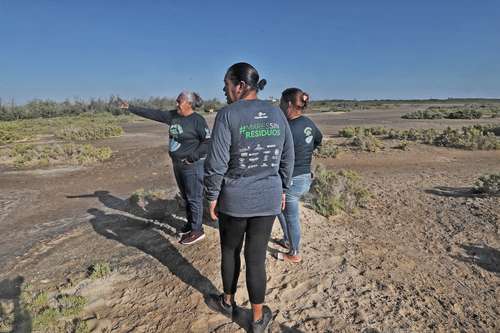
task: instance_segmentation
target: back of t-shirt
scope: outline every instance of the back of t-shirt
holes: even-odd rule
[[[215,121],[211,145],[205,165],[206,175],[205,180],[208,200],[219,199],[219,211],[234,216],[254,216],[277,215],[280,211],[281,193],[290,184],[293,165],[293,144],[289,126],[282,112],[269,102],[257,100],[240,100],[219,111]]]
[[[294,144],[295,158],[293,175],[294,177],[299,175],[306,174],[311,172],[311,165],[313,152],[316,147],[321,144],[322,138],[322,134],[312,120],[305,116],[300,116],[300,117],[290,120],[289,123],[293,138]]]

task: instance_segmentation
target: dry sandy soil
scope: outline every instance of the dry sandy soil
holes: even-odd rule
[[[476,196],[469,190],[479,175],[500,171],[500,151],[467,151],[412,144],[409,151],[391,149],[390,145],[380,153],[343,153],[336,159],[314,161],[335,169],[348,168],[359,172],[373,196],[368,206],[355,215],[342,215],[328,220],[303,207],[301,215],[303,230],[303,262],[295,265],[275,261],[270,255],[267,261],[268,284],[266,301],[275,314],[269,332],[500,332],[500,238],[499,232],[500,198]],[[202,242],[186,248],[178,244],[175,229],[183,223],[184,215],[174,199],[176,188],[166,150],[166,127],[149,122],[126,125],[126,136],[98,142],[113,147],[115,158],[97,167],[18,171],[4,168],[0,172],[0,301],[18,306],[20,289],[27,282],[38,288],[63,288],[70,281],[77,282],[76,290],[89,299],[84,317],[95,332],[245,332],[248,328],[249,310],[244,273],[240,278],[237,300],[241,308],[234,323],[209,309],[205,301],[208,294],[221,289],[219,247],[217,225],[207,221],[205,228],[208,237]],[[344,126],[439,127],[490,122],[500,123],[499,119],[472,121],[441,120],[415,121],[401,119],[399,115],[416,106],[404,106],[385,110],[368,110],[339,114],[318,114],[311,116],[327,136],[333,136]],[[167,190],[171,198],[163,202],[166,212],[152,220],[152,210],[141,212],[132,210],[126,199],[138,188],[159,188]],[[109,262],[114,272],[104,280],[85,279],[87,267],[100,260]],[[14,331],[22,332],[30,328],[30,322],[15,321]],[[279,223],[275,223],[273,237],[280,237]],[[275,244],[269,243],[269,253],[279,249]]]

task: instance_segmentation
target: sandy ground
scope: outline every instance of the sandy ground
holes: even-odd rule
[[[336,159],[314,161],[335,169],[348,168],[359,172],[373,196],[368,207],[351,216],[341,215],[328,220],[303,207],[301,215],[303,228],[303,262],[296,265],[279,262],[270,257],[267,262],[268,284],[266,301],[273,311],[274,319],[269,332],[500,332],[500,239],[499,235],[500,197],[477,197],[468,191],[479,175],[500,171],[500,151],[467,151],[412,144],[408,152],[388,148],[380,153],[343,153]],[[241,308],[234,323],[209,309],[206,303],[206,295],[221,289],[219,248],[217,224],[206,221],[207,238],[202,242],[186,248],[178,244],[174,229],[183,224],[184,215],[174,199],[176,188],[166,152],[166,127],[149,122],[126,125],[126,136],[98,142],[113,147],[115,158],[97,167],[18,171],[4,168],[0,172],[0,302],[17,304],[21,285],[30,283],[40,288],[64,287],[70,281],[80,281],[76,290],[90,300],[84,315],[94,332],[245,332],[248,328],[249,310],[244,273],[240,277],[237,301]],[[344,126],[381,126],[402,128],[459,126],[487,122],[500,123],[500,119],[486,119],[478,121],[412,121],[401,119],[400,115],[416,106],[405,106],[386,110],[369,110],[340,114],[318,114],[311,116],[327,136],[333,136]],[[125,199],[138,188],[163,188],[172,196],[164,202],[165,214],[152,219],[150,215],[132,210]],[[99,260],[110,261],[114,273],[102,280],[92,281],[84,278],[87,267]],[[280,237],[280,226],[276,222],[272,237]],[[17,322],[16,331],[22,331],[28,324]],[[269,253],[279,249],[275,244],[269,243]]]

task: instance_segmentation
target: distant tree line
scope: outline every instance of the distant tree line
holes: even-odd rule
[[[65,116],[75,116],[84,114],[103,113],[110,113],[117,116],[130,113],[117,107],[117,96],[112,96],[106,99],[74,100],[66,100],[62,102],[58,102],[51,100],[34,99],[23,105],[17,105],[12,101],[6,103],[0,98],[0,121],[9,121],[23,119],[46,118]],[[133,99],[129,100],[129,104],[139,106],[165,110],[171,110],[175,108],[176,104],[175,99],[160,97],[152,97],[148,99]],[[224,104],[216,99],[206,100],[202,109],[206,111],[220,109]]]

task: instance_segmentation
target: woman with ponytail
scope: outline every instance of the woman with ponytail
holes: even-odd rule
[[[275,217],[281,212],[284,202],[284,194],[290,184],[294,158],[291,132],[284,114],[270,102],[259,100],[256,95],[266,84],[266,80],[259,80],[259,74],[254,67],[246,63],[236,63],[227,70],[224,80],[224,91],[229,105],[218,112],[214,126],[212,138],[205,166],[205,188],[210,210],[211,218],[219,220],[219,227],[222,257],[221,268],[223,287],[223,295],[215,295],[210,299],[217,310],[231,318],[235,306],[235,295],[241,267],[240,254],[244,243],[244,254],[246,265],[246,282],[253,313],[252,332],[264,332],[272,317],[271,311],[267,306],[263,306],[266,289],[266,274],[265,263],[267,247]]]
[[[179,233],[181,237],[179,242],[184,245],[194,244],[205,237],[202,224],[203,220],[203,165],[207,154],[210,132],[205,119],[193,110],[202,105],[202,99],[197,93],[184,91],[176,99],[176,110],[164,111],[133,106],[124,101],[120,102],[120,107],[129,111],[139,116],[167,124],[169,128],[169,154],[172,160],[175,178],[181,194],[186,204],[187,223]]]
[[[311,119],[303,115],[309,101],[309,95],[298,88],[290,88],[283,91],[280,103],[280,108],[287,117],[293,137],[295,157],[293,176],[291,186],[286,192],[285,207],[283,211],[278,217],[281,224],[284,236],[278,243],[289,251],[286,253],[277,252],[277,259],[295,263],[300,262],[301,258],[299,252],[300,238],[301,230],[300,226],[299,203],[300,198],[309,190],[312,181],[311,172],[311,164],[313,152],[321,143],[322,139],[322,134]]]

